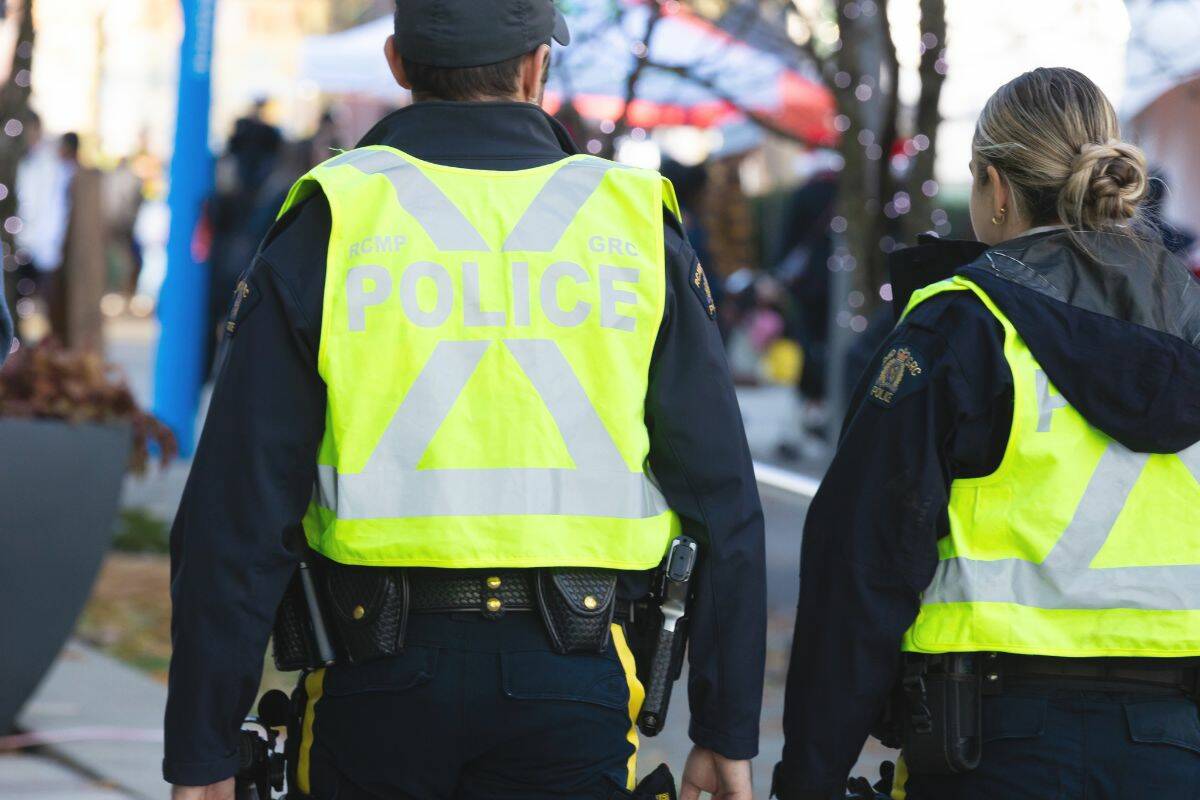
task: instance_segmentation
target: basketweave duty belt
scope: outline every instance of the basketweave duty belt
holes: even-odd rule
[[[479,611],[494,614],[504,611],[530,611],[536,607],[535,573],[531,570],[436,570],[410,569],[409,574],[409,598],[411,611],[417,613],[441,613]]]

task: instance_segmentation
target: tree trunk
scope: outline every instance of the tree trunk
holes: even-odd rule
[[[937,184],[934,180],[938,133],[942,119],[939,106],[942,89],[945,79],[945,64],[944,60],[947,29],[945,11],[945,0],[920,0],[923,49],[920,65],[921,91],[915,115],[914,137],[924,135],[928,140],[928,146],[916,153],[910,169],[908,182],[911,201],[911,211],[905,218],[905,235],[911,242],[918,234],[935,227],[931,217],[936,201]]]
[[[5,221],[16,216],[18,211],[15,183],[18,164],[24,152],[24,140],[18,135],[10,135],[8,130],[4,130],[9,120],[17,120],[23,123],[28,119],[32,58],[36,34],[33,17],[32,0],[13,0],[9,10],[20,19],[18,34],[7,81],[0,89],[0,196],[0,248],[2,252],[6,291],[10,301],[14,300],[15,284],[10,275],[16,267],[14,237]]]

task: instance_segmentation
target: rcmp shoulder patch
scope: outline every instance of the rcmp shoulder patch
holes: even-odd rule
[[[693,290],[704,307],[710,319],[715,319],[717,310],[713,294],[705,272],[701,264],[698,260],[694,266],[690,282]]]
[[[883,358],[879,371],[869,391],[870,399],[878,405],[889,407],[898,399],[924,383],[924,369],[922,365],[922,359],[915,349],[908,345],[900,345],[889,349]]]

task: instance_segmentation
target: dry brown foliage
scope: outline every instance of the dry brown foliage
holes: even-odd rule
[[[122,372],[94,352],[68,350],[53,342],[44,342],[39,345],[20,349],[0,371],[0,417],[67,421],[76,424],[96,424],[129,423],[133,437],[129,470],[143,474],[149,465],[151,445],[156,445],[161,463],[165,464],[177,455],[177,443],[171,431],[156,418],[140,409],[129,388]]]

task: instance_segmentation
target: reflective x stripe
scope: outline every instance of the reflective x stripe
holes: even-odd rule
[[[556,172],[542,188],[508,237],[503,247],[503,251],[549,252],[553,251],[580,210],[600,185],[609,169],[621,167],[600,159],[583,159],[568,163]]]
[[[330,161],[325,167],[351,166],[368,175],[382,174],[392,183],[399,203],[425,230],[438,248],[445,251],[491,251],[477,230],[445,194],[418,167],[396,154],[385,150],[360,149],[348,152]],[[609,170],[624,168],[619,165],[599,159],[586,158],[569,162],[555,172],[541,189],[505,241],[503,251],[550,252],[554,250],[583,206],[598,188]]]
[[[351,151],[329,162],[325,167],[351,166],[368,175],[383,174],[393,185],[399,205],[421,225],[439,250],[448,251],[491,251],[489,247],[475,228],[439,187],[435,184],[416,166],[395,154],[382,150],[363,149]]]
[[[335,511],[339,519],[491,515],[573,515],[638,519],[658,516],[669,509],[661,493],[647,474],[630,471],[565,356],[553,340],[507,340],[497,344],[508,348],[547,407],[577,468],[442,469],[420,470],[416,467],[493,341],[441,341],[405,397],[361,474],[338,474],[334,466],[318,466],[317,504]]]
[[[1061,394],[1051,394],[1051,386],[1047,375],[1042,369],[1036,369],[1036,376],[1039,415],[1038,432],[1044,433],[1051,431],[1053,413],[1056,409],[1069,407],[1066,400]]]
[[[1040,565],[1019,559],[984,561],[958,557],[940,561],[932,584],[923,597],[923,604],[966,602],[1001,602],[1048,609],[1102,609],[1121,608],[1167,610],[1200,610],[1200,565],[1141,566],[1093,568],[1089,565],[1099,553],[1150,456],[1133,452],[1113,442],[1101,457],[1069,526]],[[1200,483],[1200,443],[1177,455]]]

